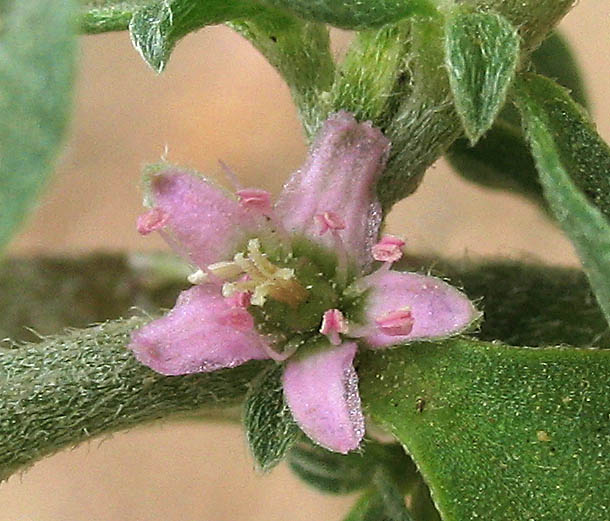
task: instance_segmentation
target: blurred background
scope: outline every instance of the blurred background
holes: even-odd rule
[[[225,27],[212,27],[191,35],[178,45],[164,74],[156,76],[133,49],[126,33],[84,37],[81,43],[81,66],[76,92],[76,107],[70,135],[53,181],[35,212],[9,250],[14,254],[78,254],[82,252],[166,249],[157,237],[142,238],[135,232],[135,220],[141,209],[140,173],[142,166],[165,156],[170,162],[192,167],[226,184],[217,160],[223,159],[246,185],[255,185],[277,193],[290,173],[301,165],[306,149],[289,93],[276,73],[248,43]],[[298,482],[283,465],[266,476],[256,475],[240,428],[226,425],[180,423],[136,429],[49,457],[27,472],[0,486],[1,518],[7,521],[146,521],[201,520],[206,521],[339,520],[348,508],[351,498],[322,497]],[[520,197],[479,188],[455,176],[441,160],[428,173],[416,194],[396,206],[389,217],[390,231],[406,236],[408,252],[476,259],[490,254],[567,265],[578,265],[572,247],[542,213]],[[590,0],[578,4],[560,26],[569,40],[582,67],[595,118],[601,135],[610,141],[610,43],[608,39],[610,16],[607,0]],[[333,33],[336,50],[343,49],[350,35]]]

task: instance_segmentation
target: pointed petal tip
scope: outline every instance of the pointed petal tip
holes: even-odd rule
[[[298,425],[314,442],[329,450],[345,454],[358,448],[365,432],[365,427],[358,388],[358,377],[353,365],[357,347],[355,343],[349,342],[335,347],[329,345],[314,353],[291,359],[287,362],[283,378],[285,398]]]

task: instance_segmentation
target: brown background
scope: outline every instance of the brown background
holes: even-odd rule
[[[12,247],[14,253],[76,253],[93,250],[148,249],[164,247],[156,238],[141,239],[135,232],[134,221],[140,209],[139,173],[142,166],[165,155],[174,163],[191,166],[211,176],[221,178],[217,160],[222,158],[247,182],[277,192],[290,172],[299,166],[305,151],[300,129],[286,87],[263,59],[246,43],[226,28],[214,27],[190,36],[178,46],[164,75],[156,77],[133,50],[125,33],[84,38],[75,117],[71,134],[57,174],[42,203]],[[256,476],[240,429],[219,425],[164,425],[131,431],[48,458],[22,476],[16,476],[0,487],[0,519],[10,521],[149,521],[200,520],[206,521],[340,519],[348,504],[345,498],[322,497],[299,484],[283,466],[267,477]],[[449,254],[457,257],[495,254],[567,264],[577,263],[571,246],[540,212],[518,197],[483,190],[455,177],[442,161],[429,172],[417,194],[396,206],[390,217],[390,229],[407,237],[410,251]],[[610,139],[610,108],[608,20],[608,0],[589,0],[580,3],[562,24],[582,62],[601,134]],[[346,34],[334,34],[338,48],[345,44]]]

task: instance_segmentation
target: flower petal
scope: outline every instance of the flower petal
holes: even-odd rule
[[[339,112],[328,119],[321,130],[305,165],[293,175],[284,187],[276,205],[277,214],[288,231],[304,233],[312,239],[322,242],[332,248],[334,244],[332,235],[319,236],[319,230],[315,219],[315,215],[336,214],[345,222],[346,228],[339,233],[351,258],[361,265],[367,264],[371,258],[370,249],[376,241],[381,220],[381,211],[375,195],[375,184],[385,165],[390,145],[389,140],[377,129],[372,127],[370,123],[358,123],[352,115],[346,112]]]
[[[370,287],[365,307],[365,315],[367,323],[364,327],[364,339],[371,347],[382,348],[418,339],[445,337],[460,332],[481,315],[465,295],[452,286],[437,278],[413,273],[380,270],[364,278],[362,282]],[[410,311],[412,326],[407,334],[399,334],[400,328],[392,332],[390,327],[385,331],[377,325],[384,321],[384,317],[388,317],[400,310]]]
[[[153,208],[164,217],[162,234],[174,249],[200,267],[204,268],[211,263],[229,259],[238,247],[246,241],[247,237],[254,235],[263,221],[262,217],[246,210],[229,194],[198,175],[173,168],[167,168],[150,176],[150,197]]]
[[[290,408],[295,419],[301,428],[313,441],[330,450],[342,453],[346,453],[357,448],[365,432],[364,420],[358,390],[358,379],[353,363],[357,348],[356,343],[348,342],[336,347],[328,346],[314,353],[293,357],[287,362],[283,378],[285,400]]]
[[[165,316],[151,322],[133,333],[129,347],[139,361],[159,373],[167,375],[177,375],[201,372],[207,372],[240,365],[250,360],[269,358],[264,349],[264,341],[253,327],[252,319],[245,309],[231,307],[230,303],[222,297],[218,286],[210,285],[196,286],[181,293],[175,307]]]

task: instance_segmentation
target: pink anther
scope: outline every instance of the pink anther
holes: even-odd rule
[[[346,225],[342,218],[337,214],[333,212],[324,212],[324,213],[315,215],[314,218],[319,228],[319,234],[322,235],[328,231],[336,231],[345,229]]]
[[[269,215],[272,210],[272,203],[271,194],[265,190],[252,188],[238,190],[236,193],[239,198],[239,201],[242,207],[256,211],[264,215]]]
[[[164,227],[169,217],[168,213],[160,208],[156,207],[139,216],[137,220],[137,229],[140,234],[147,235]]]
[[[413,330],[414,320],[411,310],[408,308],[401,309],[390,312],[376,319],[375,322],[381,331],[386,334],[392,336],[398,336],[407,335]]]
[[[218,319],[218,323],[221,325],[236,329],[242,331],[246,331],[251,330],[254,326],[254,319],[244,308],[238,307],[233,307],[221,316]]]
[[[225,299],[229,306],[233,308],[237,308],[246,309],[250,305],[251,301],[251,293],[247,291],[239,291],[228,297]]]
[[[372,248],[372,255],[375,260],[385,262],[395,262],[401,258],[403,253],[401,248],[405,245],[405,241],[397,237],[389,235],[386,235],[376,244]]]
[[[348,323],[342,312],[337,309],[329,309],[324,313],[320,330],[321,333],[327,336],[333,345],[337,345],[341,344],[341,340],[339,334],[344,334],[348,332]]]

